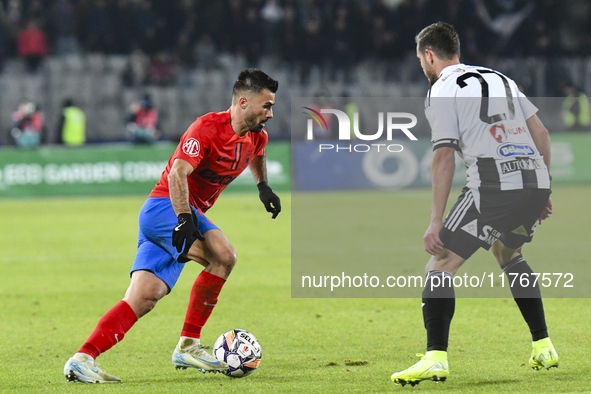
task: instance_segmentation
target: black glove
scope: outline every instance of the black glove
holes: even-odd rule
[[[172,237],[172,245],[175,246],[179,253],[186,254],[195,240],[197,239],[204,241],[205,239],[202,233],[198,229],[193,219],[193,215],[188,213],[182,213],[178,215],[178,224],[174,227]]]
[[[258,183],[259,195],[260,199],[263,203],[267,211],[273,213],[272,218],[274,220],[281,211],[281,206],[280,199],[273,191],[268,185],[266,181]]]

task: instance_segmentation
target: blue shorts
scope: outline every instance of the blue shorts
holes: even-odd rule
[[[172,232],[178,221],[173,209],[169,198],[159,197],[149,197],[140,210],[139,219],[138,247],[135,259],[130,274],[138,270],[146,270],[153,273],[167,284],[170,292],[177,281],[187,261],[172,245]],[[190,207],[197,219],[197,227],[203,234],[212,229],[219,228],[195,208]]]

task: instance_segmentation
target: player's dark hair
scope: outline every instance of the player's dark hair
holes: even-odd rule
[[[437,22],[426,27],[414,38],[419,52],[423,53],[425,49],[430,49],[440,58],[444,60],[450,60],[457,56],[458,58],[460,55],[460,42],[458,34],[452,25],[444,22]]]
[[[233,95],[236,95],[238,92],[245,91],[256,93],[260,93],[262,90],[267,89],[273,93],[276,93],[278,86],[278,81],[273,79],[261,70],[248,68],[241,71],[233,87]]]

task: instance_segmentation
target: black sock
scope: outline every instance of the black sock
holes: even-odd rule
[[[509,284],[513,283],[511,290],[514,299],[520,310],[523,317],[528,325],[534,341],[548,337],[548,333],[545,318],[544,310],[539,285],[535,280],[536,276],[532,275],[533,272],[523,257],[520,255],[501,267],[506,274],[509,280]],[[528,287],[522,286],[521,277],[528,279],[529,283]],[[523,279],[523,283],[527,282]]]
[[[422,296],[423,308],[422,308],[425,327],[427,331],[427,351],[436,350],[447,351],[450,325],[455,309],[455,295],[453,285],[453,275],[443,271],[431,271],[427,274],[425,286]]]

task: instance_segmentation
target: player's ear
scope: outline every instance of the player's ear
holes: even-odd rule
[[[432,65],[434,62],[434,53],[430,49],[426,49],[425,52],[425,57],[428,63]]]
[[[248,98],[245,96],[240,96],[239,101],[239,105],[244,111],[247,108],[248,104]]]

